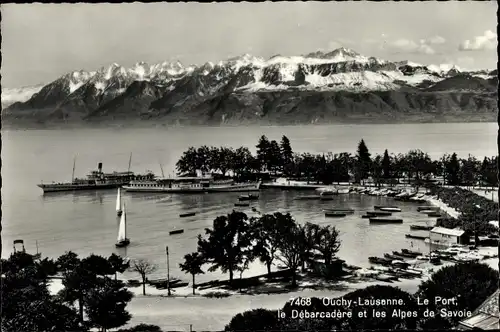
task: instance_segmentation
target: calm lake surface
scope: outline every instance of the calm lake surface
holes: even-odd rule
[[[27,250],[36,251],[36,242],[44,256],[55,257],[70,249],[84,256],[91,253],[109,255],[113,252],[133,258],[145,258],[159,265],[157,276],[166,276],[165,246],[169,245],[171,274],[190,281],[177,267],[185,254],[196,250],[198,234],[204,234],[204,227],[211,227],[214,217],[231,212],[239,193],[188,195],[123,194],[128,213],[128,233],[132,244],[126,249],[115,249],[118,222],[115,211],[115,190],[88,192],[43,194],[36,184],[41,182],[66,181],[71,179],[73,156],[77,156],[75,176],[82,177],[97,167],[97,162],[103,162],[104,171],[127,170],[129,155],[133,153],[131,170],[141,173],[148,169],[160,175],[160,162],[166,174],[174,172],[174,165],[184,150],[191,146],[209,145],[238,147],[247,146],[254,152],[259,135],[265,134],[271,139],[279,140],[283,134],[290,138],[294,152],[355,152],[359,140],[363,138],[372,153],[382,153],[387,148],[391,154],[419,148],[437,159],[445,153],[457,152],[460,157],[471,154],[479,158],[496,155],[497,123],[463,123],[453,124],[346,125],[342,126],[187,128],[135,129],[103,129],[2,131],[2,178],[3,244],[2,257],[7,257],[12,251],[12,240],[24,239]],[[417,204],[397,202],[403,210],[400,214],[405,221],[402,225],[371,225],[359,216],[377,204],[392,204],[391,199],[354,195],[341,195],[329,202],[297,201],[295,197],[309,193],[275,190],[263,190],[259,201],[251,204],[263,213],[277,211],[290,212],[299,221],[334,225],[340,230],[342,245],[339,256],[352,264],[368,266],[367,256],[380,256],[385,252],[407,248],[412,245],[405,237],[411,223],[425,223],[428,218],[416,212]],[[326,219],[321,209],[334,206],[350,207],[356,210],[355,214],[342,219]],[[202,281],[220,277],[219,273],[208,273],[197,278]],[[179,213],[198,212],[195,217],[179,218]],[[181,228],[185,230],[183,234],[170,236],[169,231]],[[413,240],[413,248],[426,250],[423,244]],[[265,270],[261,267],[253,267],[251,273]],[[249,210],[242,209],[250,215],[255,215]],[[131,273],[128,278],[139,278]]]

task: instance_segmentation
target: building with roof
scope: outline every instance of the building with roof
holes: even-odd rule
[[[440,227],[434,227],[430,232],[430,239],[431,243],[441,245],[464,244],[469,244],[469,237],[464,230],[458,229],[451,229]]]
[[[499,289],[480,305],[473,313],[471,317],[464,320],[459,323],[458,329],[461,330],[496,330],[500,329],[500,320],[499,305],[500,289]]]

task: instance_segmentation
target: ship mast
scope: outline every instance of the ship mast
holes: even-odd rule
[[[162,175],[162,178],[165,178],[163,168],[162,169],[162,164],[160,163],[159,162]]]
[[[72,184],[74,181],[75,166],[76,164],[76,157],[75,155],[74,160],[72,174]]]
[[[128,167],[128,172],[130,172],[131,165],[132,153],[130,155]]]

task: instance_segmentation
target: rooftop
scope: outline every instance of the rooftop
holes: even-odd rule
[[[458,229],[451,229],[440,227],[435,227],[430,231],[433,233],[443,234],[447,235],[456,236],[462,236],[465,232],[464,230]]]
[[[500,289],[499,289],[482,303],[475,311],[473,316],[460,322],[460,325],[466,328],[470,329],[493,330],[497,330],[500,328],[499,321],[500,317],[499,308],[499,303]]]

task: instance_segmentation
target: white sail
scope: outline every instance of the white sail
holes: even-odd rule
[[[118,188],[116,203],[116,211],[118,212],[122,211],[121,206],[122,206],[121,201],[121,195],[120,188]]]
[[[124,210],[121,216],[119,227],[117,240],[118,242],[122,241],[126,239],[126,214]]]

